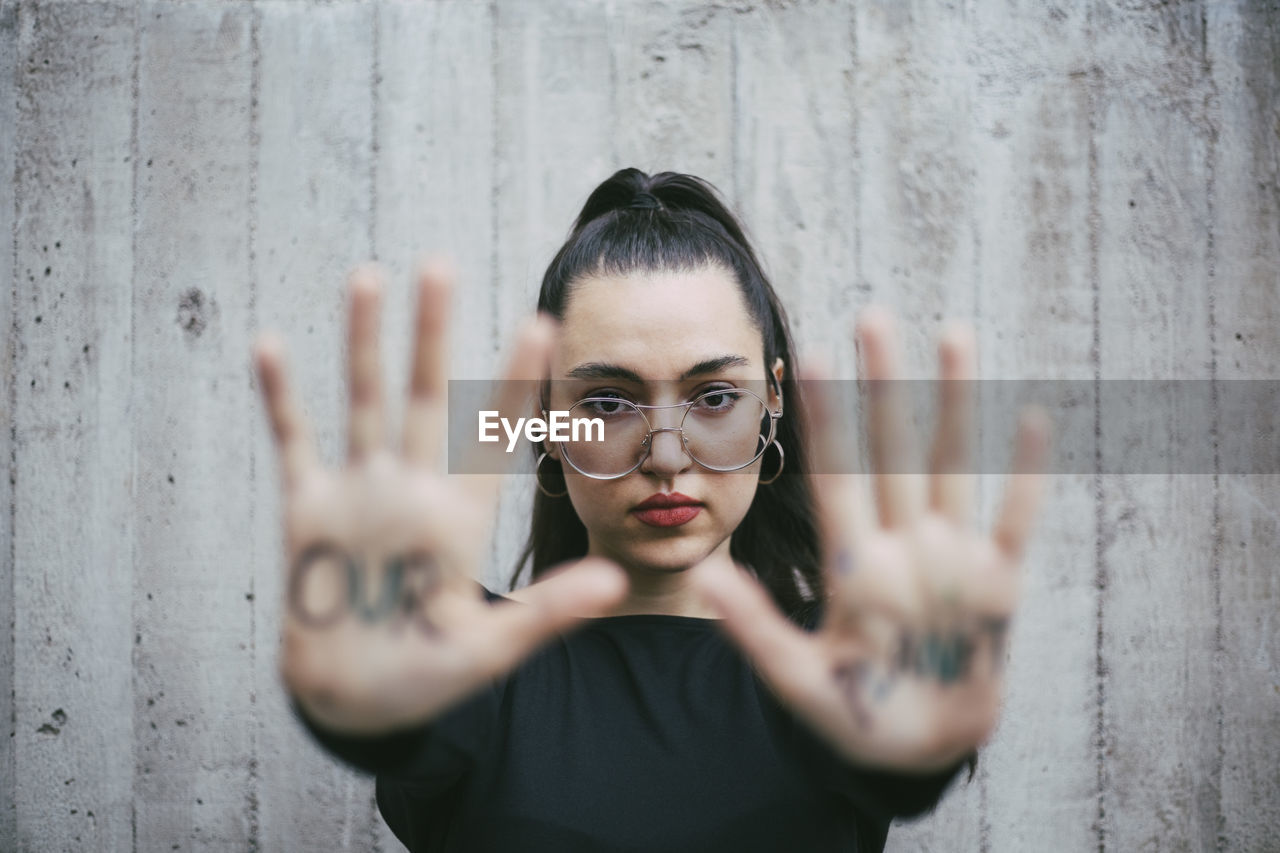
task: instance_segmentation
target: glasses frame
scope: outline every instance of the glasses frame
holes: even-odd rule
[[[570,407],[570,411],[583,403],[600,401],[626,404],[636,409],[649,430],[640,445],[645,449],[635,464],[624,472],[613,475],[599,475],[586,472],[574,464],[566,450],[560,454],[562,459],[581,475],[591,479],[606,481],[625,477],[641,467],[652,453],[652,438],[655,433],[666,432],[680,432],[683,451],[694,463],[707,470],[719,473],[728,473],[748,467],[760,459],[776,436],[778,422],[783,415],[782,391],[775,379],[774,388],[780,405],[777,411],[770,409],[767,402],[752,390],[738,387],[711,389],[686,402],[666,405],[647,405],[637,404],[620,397],[586,397],[577,401]],[[758,452],[747,462],[728,468],[717,468],[701,462],[689,449],[683,425],[692,407],[704,398],[730,392],[745,393],[759,401],[770,418],[768,436]],[[653,428],[644,410],[659,410],[681,408],[685,410],[678,427]],[[542,412],[544,418],[548,417],[548,410],[544,408]]]

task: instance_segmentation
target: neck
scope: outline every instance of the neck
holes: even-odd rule
[[[624,560],[613,554],[599,554],[615,561],[626,571],[629,581],[627,597],[617,606],[609,612],[609,616],[649,614],[660,614],[710,619],[719,619],[721,615],[707,604],[689,581],[689,570],[694,565],[657,567]],[[729,543],[727,539],[708,557],[727,557]]]
[[[609,616],[648,614],[660,614],[711,619],[720,618],[718,613],[706,605],[693,591],[671,583],[655,582],[654,573],[627,569],[630,580],[630,591],[626,599],[610,612]],[[681,578],[686,572],[674,573]]]

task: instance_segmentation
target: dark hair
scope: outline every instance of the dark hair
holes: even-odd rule
[[[740,225],[709,183],[692,175],[664,172],[651,176],[631,167],[617,172],[591,192],[568,237],[545,271],[537,308],[561,318],[575,281],[592,275],[623,275],[635,271],[693,271],[712,265],[732,273],[752,319],[762,334],[766,369],[781,357],[785,364],[782,394],[785,415],[778,421],[777,441],[785,448],[786,466],[776,482],[760,486],[746,515],[731,536],[731,555],[754,572],[784,613],[796,623],[812,625],[824,596],[812,493],[806,476],[808,461],[804,440],[804,412],[797,382],[794,349],[786,315]],[[586,530],[569,500],[537,492],[534,497],[530,534],[510,584],[513,591],[525,565],[530,563],[533,580],[559,562],[585,556],[588,544]],[[558,492],[564,469],[549,456],[538,473]]]

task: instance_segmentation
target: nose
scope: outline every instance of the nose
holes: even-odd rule
[[[684,471],[694,464],[691,458],[685,449],[683,435],[679,428],[672,427],[653,430],[649,438],[650,445],[648,454],[641,465],[641,471],[663,477],[669,477]]]

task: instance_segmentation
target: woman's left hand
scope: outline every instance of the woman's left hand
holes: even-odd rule
[[[974,525],[975,484],[968,450],[973,431],[971,412],[975,357],[973,338],[967,327],[953,326],[940,343],[940,416],[927,474],[911,432],[902,382],[875,382],[899,377],[892,316],[882,310],[866,309],[857,325],[866,378],[873,380],[868,427],[875,509],[862,494],[862,476],[824,473],[837,470],[850,432],[836,425],[821,394],[805,394],[812,420],[813,482],[822,539],[827,594],[821,628],[809,634],[785,619],[759,582],[731,565],[709,561],[695,569],[691,579],[725,620],[724,627],[777,697],[850,761],[866,765],[922,772],[952,766],[987,739],[998,720],[1007,629],[1018,597],[1020,560],[1040,502],[1049,428],[1044,412],[1031,408],[1021,416],[1001,513],[989,536]]]

